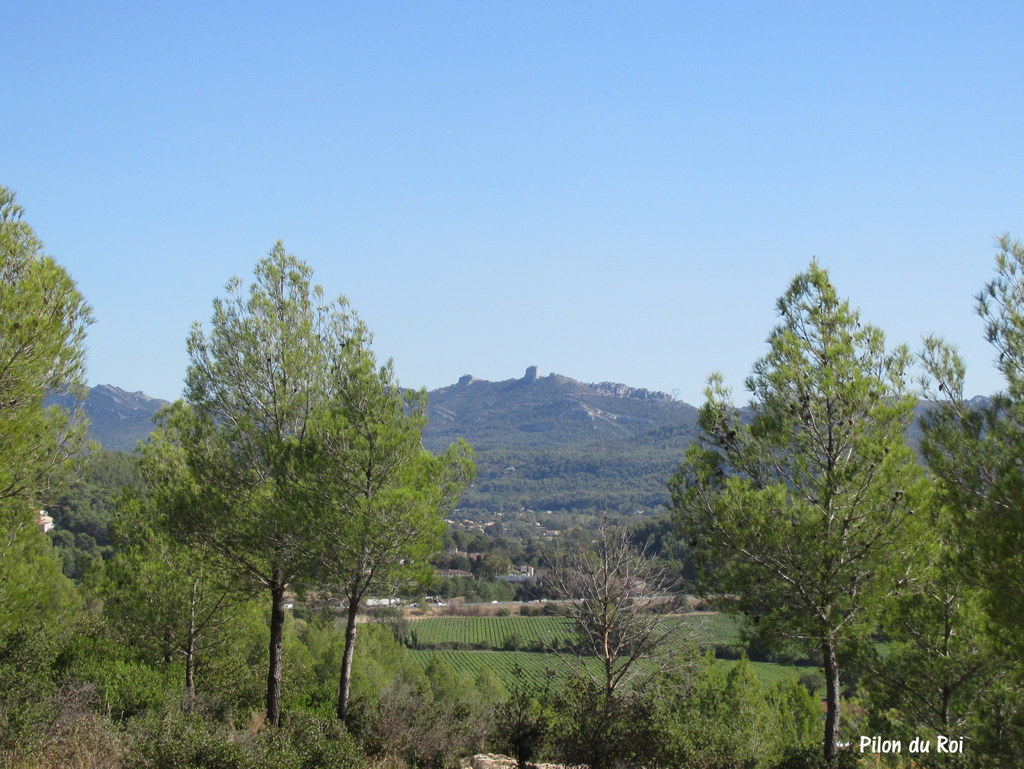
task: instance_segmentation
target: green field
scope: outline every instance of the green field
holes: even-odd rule
[[[435,656],[439,656],[457,671],[474,677],[484,668],[490,668],[508,689],[516,680],[516,667],[522,670],[522,676],[535,688],[541,688],[547,680],[564,678],[569,672],[567,665],[556,655],[551,653],[488,651],[410,650],[410,655],[425,668]]]
[[[409,627],[410,633],[414,633],[417,648],[426,648],[453,645],[501,650],[510,639],[517,639],[517,646],[542,647],[563,644],[570,639],[570,622],[564,617],[450,617],[425,619],[412,622]]]
[[[571,623],[567,618],[554,616],[540,617],[511,616],[507,617],[448,617],[417,620],[410,623],[409,630],[414,636],[414,645],[421,649],[452,647],[496,650],[521,648],[540,649],[563,646],[571,642]],[[735,616],[711,613],[679,615],[668,620],[678,628],[677,638],[704,646],[729,645],[739,642],[742,620]]]
[[[566,662],[552,653],[490,651],[439,650],[409,650],[412,656],[424,669],[435,656],[439,656],[457,671],[474,677],[484,668],[490,668],[508,689],[516,679],[516,666],[522,671],[522,677],[528,681],[532,687],[539,688],[549,681],[563,679],[569,675],[570,669]],[[800,674],[814,668],[787,666],[764,662],[751,662],[754,673],[763,684],[768,686],[786,678],[798,678]],[[717,663],[727,667],[735,665],[737,661],[721,660]],[[593,666],[598,674],[596,658],[586,663]]]
[[[751,661],[750,664],[757,678],[766,686],[770,686],[779,681],[789,678],[798,679],[801,674],[809,671],[818,670],[818,668],[792,665],[784,665],[768,662],[761,662]],[[720,665],[731,667],[737,664],[738,660],[717,660]]]
[[[449,617],[418,620],[409,623],[409,633],[417,649],[409,651],[424,668],[437,655],[456,670],[474,677],[485,667],[490,668],[507,688],[514,682],[517,668],[532,687],[541,687],[548,681],[565,679],[576,658],[542,650],[569,646],[572,640],[570,619],[556,616],[536,617],[511,616],[507,617]],[[668,620],[677,630],[676,639],[706,647],[737,644],[741,641],[742,617],[717,613],[676,615]],[[811,669],[764,662],[751,662],[754,673],[766,686],[785,678],[794,678]],[[720,665],[731,667],[737,661],[720,659]],[[594,666],[597,674],[597,659],[590,659],[585,664]]]

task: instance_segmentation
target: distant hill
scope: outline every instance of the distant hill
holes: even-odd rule
[[[168,404],[167,401],[151,397],[141,392],[128,392],[112,385],[99,385],[90,389],[83,407],[89,421],[88,436],[90,440],[95,440],[111,451],[131,451],[139,441],[147,438],[154,428],[153,417],[159,409]],[[69,408],[74,404],[71,396],[53,396],[47,399],[47,404],[57,404]]]
[[[668,501],[664,482],[678,464],[687,445],[696,434],[696,409],[666,394],[614,383],[586,384],[556,373],[540,377],[536,367],[530,367],[522,378],[491,382],[464,375],[457,384],[430,392],[425,446],[439,452],[461,436],[473,445],[477,455],[478,478],[462,500],[464,511],[482,516],[492,512],[515,512],[521,509],[591,512],[606,508],[623,512],[651,510]],[[92,387],[83,406],[89,419],[89,437],[110,450],[130,450],[153,431],[152,416],[168,402],[137,392],[131,393],[110,385]],[[58,397],[50,400],[70,407],[71,399]]]
[[[554,373],[540,377],[536,366],[531,366],[523,378],[492,382],[465,375],[457,384],[429,392],[429,421],[425,436],[428,448],[437,449],[461,436],[478,448],[518,446],[545,447],[576,446],[594,441],[611,442],[637,437],[669,425],[696,426],[697,409],[664,393],[607,382],[588,384]]]
[[[493,382],[465,375],[455,384],[429,392],[428,423],[423,440],[428,449],[438,452],[460,437],[468,441],[476,452],[477,478],[462,500],[462,511],[475,517],[490,518],[495,513],[515,513],[525,510],[579,513],[652,511],[669,502],[665,483],[678,466],[689,444],[698,435],[697,409],[664,393],[607,382],[588,384],[556,373],[540,376],[537,367],[530,366],[522,378]],[[130,393],[108,384],[92,388],[84,405],[90,423],[89,436],[109,450],[130,450],[153,430],[152,417],[166,402],[138,392]],[[908,431],[908,439],[915,447],[921,438],[917,423]],[[922,401],[919,414],[931,405]],[[51,400],[69,405],[67,398]]]
[[[457,384],[430,392],[428,404],[429,422],[423,439],[428,449],[439,452],[460,436],[473,445],[477,455],[477,479],[461,500],[463,511],[483,515],[487,512],[516,512],[521,509],[592,513],[604,510],[626,513],[651,511],[669,501],[665,484],[697,432],[697,409],[669,395],[616,383],[587,384],[556,373],[541,377],[533,365],[522,378],[494,382],[463,376]]]

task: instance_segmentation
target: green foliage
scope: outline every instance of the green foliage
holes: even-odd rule
[[[169,713],[157,714],[133,722],[128,731],[129,752],[133,759],[133,766],[143,769],[358,769],[365,766],[365,760],[351,737],[333,723],[307,715],[294,714],[284,721],[281,729],[263,729],[255,733],[241,732],[205,721],[196,715]]]
[[[372,623],[361,630],[360,642],[355,651],[351,696],[351,717],[346,723],[357,733],[365,735],[372,729],[372,723],[379,717],[382,693],[402,685],[395,682],[402,682],[417,690],[426,686],[421,666],[406,654],[404,647],[396,640],[388,627],[377,623]],[[343,636],[338,632],[339,643],[343,644]]]
[[[494,673],[490,668],[484,668],[473,678],[473,686],[481,700],[489,706],[493,706],[499,704],[507,699],[508,693],[500,679]]]
[[[309,444],[305,448],[311,472],[302,479],[309,505],[319,510],[323,534],[314,555],[317,563],[316,583],[335,589],[356,605],[369,590],[388,592],[409,581],[427,581],[431,573],[428,557],[439,549],[445,514],[457,503],[460,493],[473,476],[472,450],[462,441],[453,444],[443,456],[434,456],[422,448],[422,434],[426,421],[426,391],[403,391],[395,378],[391,361],[379,367],[369,346],[370,334],[354,317],[344,338],[333,342],[341,346],[331,353],[335,380],[326,396],[325,406],[310,426]]]
[[[156,715],[136,722],[128,740],[130,753],[134,756],[138,767],[148,769],[191,769],[196,766],[205,769],[254,769],[254,763],[247,754],[243,745],[230,739],[226,729],[207,723],[197,716],[169,714],[164,716]]]
[[[304,637],[307,626],[304,621],[294,619],[290,613],[286,616],[283,641],[285,677],[282,696],[285,711],[301,710],[330,718],[330,703],[336,694],[335,687],[330,685],[330,680],[326,678],[322,680],[318,674],[323,667],[323,663],[319,664],[314,652],[306,642]]]
[[[115,526],[119,553],[91,583],[92,589],[104,599],[104,612],[111,626],[122,639],[138,650],[153,665],[182,661],[186,707],[191,707],[196,697],[196,671],[206,657],[231,644],[238,643],[238,628],[247,609],[248,596],[238,592],[201,552],[168,536],[160,511],[147,504],[147,499],[129,489],[121,497],[122,513]]]
[[[1024,444],[1020,439],[1024,405],[1024,244],[1005,236],[999,240],[995,276],[977,297],[976,310],[985,323],[986,337],[998,354],[996,366],[1005,379],[1006,389],[986,400],[965,401],[963,385],[966,368],[955,348],[935,338],[926,339],[922,358],[938,403],[924,414],[922,452],[939,481],[941,493],[957,520],[957,534],[963,546],[964,566],[983,584],[987,612],[1004,629],[999,642],[1015,649],[1018,659],[1024,651],[1024,613],[1005,596],[1024,594],[1024,521],[1018,510],[1024,492]]]
[[[269,634],[267,624],[267,605],[257,600],[231,611],[233,623],[216,634],[224,642],[210,643],[196,659],[195,670],[195,708],[211,719],[230,722],[245,718],[265,704],[266,680],[258,673],[266,663],[266,651]],[[180,659],[168,666],[173,672],[173,683],[177,704],[183,701],[184,665]]]
[[[813,262],[807,272],[797,276],[777,306],[782,320],[769,337],[769,353],[754,364],[754,373],[745,383],[753,398],[753,420],[742,422],[719,375],[711,377],[700,419],[704,435],[670,483],[676,514],[701,559],[709,590],[739,595],[738,607],[754,612],[764,636],[779,635],[803,640],[808,651],[819,650],[826,672],[829,706],[824,744],[826,758],[832,762],[838,737],[840,646],[870,634],[885,603],[915,575],[924,535],[919,514],[928,505],[928,487],[904,437],[913,414],[914,399],[904,388],[910,357],[904,346],[887,353],[881,330],[861,323],[857,313],[838,296],[825,271]]]
[[[496,739],[501,749],[506,750],[516,759],[520,769],[525,769],[526,763],[533,758],[546,737],[552,721],[552,712],[546,704],[550,699],[550,692],[547,686],[539,690],[530,685],[522,667],[513,666],[508,693],[497,714]]]
[[[1007,768],[1020,765],[1020,746],[1024,744],[1024,684],[1024,672],[1019,661],[1005,669],[1006,675],[1001,676],[990,685],[977,704],[978,719],[973,730],[972,754],[971,758],[977,766]]]
[[[40,732],[50,715],[51,696],[56,690],[57,675],[55,660],[66,641],[50,627],[35,625],[0,634],[0,672],[4,685],[0,690],[0,757],[5,751],[10,752]]]
[[[425,584],[433,576],[429,557],[440,548],[445,516],[457,503],[460,495],[473,476],[472,450],[463,440],[453,444],[443,456],[435,456],[422,448],[422,433],[426,423],[426,391],[403,391],[397,383],[390,360],[378,369],[366,328],[353,315],[345,329],[345,337],[327,340],[334,381],[325,403],[311,422],[307,443],[299,448],[300,459],[308,463],[308,474],[301,477],[309,508],[319,509],[318,537],[311,540],[309,549],[316,569],[307,582],[342,595],[347,617],[345,648],[341,665],[337,707],[338,718],[344,722],[347,715],[353,653],[357,635],[356,612],[364,596],[375,590],[388,595],[411,583]]]
[[[7,528],[26,524],[32,505],[38,505],[41,494],[58,480],[54,473],[81,444],[84,425],[75,413],[70,414],[57,407],[43,408],[44,397],[51,391],[80,391],[83,387],[85,330],[92,320],[89,309],[68,273],[42,251],[42,244],[31,227],[22,220],[23,211],[11,191],[0,186],[0,437],[0,519]]]
[[[345,718],[351,653],[355,640],[354,612],[366,590],[429,573],[428,556],[439,545],[444,510],[450,509],[473,472],[469,446],[457,443],[441,458],[422,450],[425,392],[403,392],[395,380],[391,362],[377,368],[368,331],[343,298],[325,303],[321,287],[311,284],[312,270],[278,245],[258,265],[247,298],[238,279],[228,282],[228,298],[216,301],[209,335],[197,324],[190,333],[186,400],[165,411],[164,424],[144,452],[151,507],[165,512],[170,533],[215,555],[236,581],[267,591],[271,599],[267,713],[272,723],[279,723],[284,639],[284,593],[289,584],[342,592],[351,614],[342,664],[338,715]],[[304,670],[304,664],[293,659],[294,670]]]
[[[4,552],[0,562],[0,597],[3,609],[0,613],[0,636],[25,627],[31,627],[43,623],[58,623],[81,607],[81,600],[73,585],[62,573],[62,562],[48,538],[33,525],[17,528],[7,533],[5,540],[0,547]]]
[[[1024,409],[1024,245],[1004,235],[998,242],[995,275],[976,298],[976,310],[985,323],[986,337],[998,354],[996,365],[1005,382],[1005,389],[989,398],[964,399],[965,366],[955,347],[935,337],[927,338],[921,355],[926,373],[924,383],[935,403],[922,415],[922,453],[938,481],[939,493],[950,518],[942,523],[945,547],[939,573],[931,579],[909,610],[922,625],[921,633],[896,633],[895,655],[876,682],[876,697],[895,708],[894,718],[936,729],[947,723],[973,738],[972,753],[994,766],[1013,765],[1005,745],[1021,744],[1024,715],[1020,694],[1024,677],[1018,663],[1024,653],[1024,615],[1013,598],[1024,590],[1024,523],[1019,511],[1024,487],[1024,444],[1020,440]],[[898,677],[914,676],[938,685],[942,696],[923,697],[924,713],[918,703],[899,702],[899,693],[886,690],[885,672]]]
[[[100,705],[96,684],[82,673],[83,665],[121,658],[116,649],[98,648],[95,641],[100,630],[87,614],[76,613],[42,623],[24,624],[13,632],[0,634],[0,679],[5,683],[0,689],[0,766],[56,767],[76,765],[60,759],[61,755],[103,753],[112,741],[113,728],[103,724],[94,714]]]
[[[654,756],[661,739],[660,731],[655,721],[653,703],[650,698],[638,692],[618,692],[609,697],[602,685],[583,678],[574,678],[555,695],[553,709],[554,715],[548,733],[548,739],[556,756],[566,763],[585,764],[592,769],[604,769],[617,766],[639,766],[647,764]]]
[[[284,730],[266,731],[260,734],[263,753],[258,769],[361,769],[367,765],[360,749],[351,736],[332,718],[323,719],[300,713],[295,713],[286,718]]]
[[[136,460],[126,453],[92,450],[86,454],[76,475],[69,480],[64,490],[55,500],[47,501],[45,508],[54,519],[54,528],[49,533],[62,559],[65,576],[80,581],[90,565],[100,558],[109,559],[114,553],[113,523],[117,513],[117,497],[125,487],[138,487],[140,480]]]
[[[492,601],[506,602],[514,600],[517,591],[510,583],[499,580],[484,580],[464,577],[434,579],[431,590],[437,595],[445,599],[450,599],[454,597],[463,597],[467,603],[486,603]]]
[[[173,673],[176,680],[180,671],[174,670],[158,671],[146,663],[109,656],[93,658],[75,670],[76,676],[95,685],[98,705],[104,713],[115,719],[120,719],[162,709],[168,698],[179,691],[180,683],[172,679],[169,673]]]
[[[70,589],[59,577],[59,567],[47,540],[38,533],[35,517],[42,501],[60,484],[68,458],[81,446],[84,425],[77,411],[69,413],[57,407],[44,408],[44,397],[51,391],[79,392],[83,388],[85,328],[92,322],[89,309],[68,273],[42,251],[42,244],[31,227],[22,220],[23,212],[11,191],[0,186],[0,607],[0,635],[67,610],[74,601]]]
[[[953,533],[943,515],[934,524],[946,546],[939,554],[932,570],[916,584],[913,593],[900,597],[886,611],[884,629],[888,643],[871,663],[861,682],[871,695],[873,730],[908,741],[916,737],[931,739],[938,735],[965,737],[974,744],[975,733],[995,708],[1004,712],[1011,703],[1008,699],[996,706],[995,692],[1006,690],[1001,684],[1012,683],[1012,662],[1002,649],[993,648],[979,590],[970,586],[967,577],[958,570],[958,549],[949,539]],[[937,766],[952,765],[942,757],[930,756],[927,760],[938,761]],[[962,755],[956,761],[967,761]]]
[[[743,660],[727,669],[708,656],[695,668],[683,670],[667,680],[659,705],[658,722],[661,736],[658,765],[691,767],[698,769],[762,768],[803,765],[799,758],[810,751],[819,735],[821,713],[819,704],[792,678],[766,688],[760,681],[750,663]],[[816,768],[821,760],[819,748],[815,760],[805,765]]]
[[[286,584],[302,571],[315,532],[318,510],[307,505],[295,477],[299,469],[296,451],[329,393],[328,343],[343,344],[349,319],[345,303],[323,304],[321,288],[310,285],[311,270],[277,245],[259,265],[247,300],[237,278],[228,283],[228,299],[214,301],[214,314],[209,335],[196,323],[188,339],[190,362],[187,378],[187,399],[165,413],[164,425],[145,454],[151,461],[145,475],[168,513],[168,524],[177,535],[195,539],[221,555],[239,574],[256,582]]]
[[[415,766],[447,766],[482,748],[493,727],[494,713],[503,695],[502,685],[493,676],[476,671],[471,675],[456,669],[442,658],[420,664],[396,640],[388,627],[374,623],[361,629],[361,643],[356,649],[353,674],[350,716],[345,723],[363,742],[371,752],[397,755]]]
[[[77,632],[61,647],[56,663],[61,679],[86,687],[90,690],[95,709],[107,717],[118,721],[152,711],[162,711],[170,707],[180,706],[182,689],[181,670],[178,666],[162,665],[139,654],[137,649],[125,644],[100,617],[90,614],[81,620],[76,627]]]
[[[216,301],[209,335],[197,323],[188,338],[187,402],[174,405],[165,415],[164,424],[145,451],[148,483],[155,508],[166,511],[171,534],[208,550],[236,579],[266,591],[271,599],[269,657],[266,704],[269,721],[279,724],[283,650],[284,592],[289,583],[313,573],[322,513],[318,506],[309,504],[309,436],[338,388],[339,356],[350,338],[359,338],[362,328],[342,299],[325,304],[322,289],[311,284],[311,268],[286,253],[280,243],[257,265],[255,282],[245,297],[240,279],[229,281],[227,299]]]

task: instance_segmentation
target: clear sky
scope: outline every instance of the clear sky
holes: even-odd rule
[[[528,364],[586,381],[607,380],[671,392],[698,404],[707,373],[720,369],[743,401],[742,383],[776,319],[773,301],[815,255],[869,322],[916,348],[923,333],[941,333],[968,357],[971,395],[1000,388],[971,298],[992,274],[995,236],[1007,231],[1024,239],[1024,3],[563,2],[83,3],[9,3],[3,13],[4,119],[0,134],[0,184],[13,188],[49,252],[74,275],[98,318],[89,335],[89,379],[170,399],[181,394],[188,326],[211,315],[211,302],[231,275],[246,276],[277,239],[311,266],[329,294],[345,294],[375,334],[377,354],[393,357],[403,385],[440,387],[467,373],[494,381],[521,376]]]

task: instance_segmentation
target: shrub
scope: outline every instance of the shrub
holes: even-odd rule
[[[205,722],[196,714],[169,713],[162,715],[149,715],[135,720],[130,724],[127,753],[133,757],[133,765],[139,769],[256,769],[252,758],[241,744],[232,740],[227,729]]]
[[[307,714],[293,713],[288,715],[281,729],[264,728],[259,735],[258,768],[269,769],[356,769],[364,765],[365,761],[355,741],[334,718],[323,719]]]
[[[138,719],[130,725],[130,754],[137,769],[357,769],[366,763],[355,741],[332,719],[323,719],[304,714],[290,714],[280,728],[264,726],[255,733],[235,731],[225,726],[205,721],[197,715],[171,714]]]
[[[826,682],[824,674],[819,670],[814,670],[801,673],[798,680],[799,684],[805,688],[809,694],[813,696],[825,688]]]
[[[159,710],[169,697],[177,696],[177,688],[170,684],[168,676],[142,663],[115,659],[98,659],[79,673],[86,679],[94,683],[101,708],[113,718],[119,719],[136,715],[155,709]]]
[[[554,704],[555,716],[549,730],[549,738],[556,753],[562,761],[572,764],[585,764],[593,769],[603,769],[607,767],[645,765],[654,757],[655,748],[661,741],[654,722],[653,704],[650,699],[634,692],[616,692],[610,696],[591,681],[579,679],[571,682],[557,698]]]

